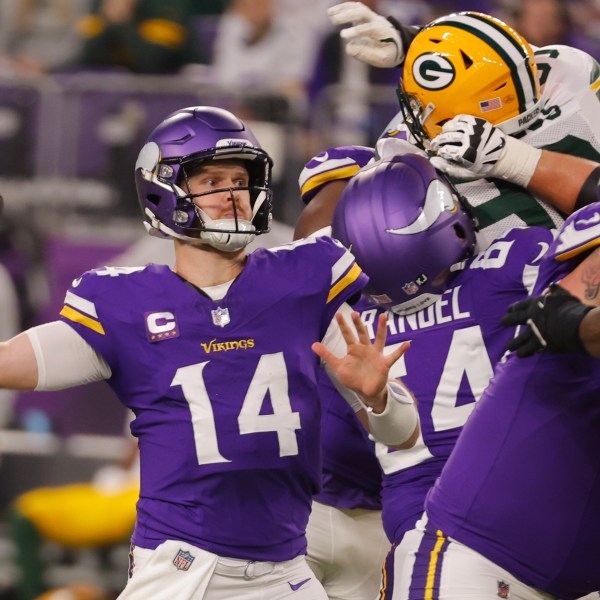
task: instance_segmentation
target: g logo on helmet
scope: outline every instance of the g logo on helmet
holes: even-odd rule
[[[456,73],[453,64],[446,58],[440,55],[433,53],[427,53],[421,55],[415,59],[412,70],[414,78],[417,84],[423,88],[431,90],[440,90],[446,88],[454,81]]]

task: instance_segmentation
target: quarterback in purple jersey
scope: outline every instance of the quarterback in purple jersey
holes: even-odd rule
[[[388,381],[389,369],[409,345],[385,356],[385,329],[372,344],[357,314],[345,304],[363,288],[366,279],[350,253],[331,239],[313,239],[247,254],[245,248],[254,236],[268,232],[271,217],[270,160],[245,124],[228,111],[211,107],[190,107],[173,113],[157,126],[140,152],[135,168],[136,186],[149,234],[175,241],[175,265],[101,268],[81,275],[67,292],[59,321],[36,327],[0,344],[0,388],[50,390],[105,379],[136,417],[130,426],[140,449],[140,489],[128,584],[119,598],[203,598],[210,600],[275,598],[326,599],[326,595],[305,562],[305,528],[313,495],[320,486],[320,406],[317,390],[320,362],[375,437],[393,445],[410,447],[419,435],[418,417],[410,392],[398,381]],[[342,313],[351,313],[352,327]]]

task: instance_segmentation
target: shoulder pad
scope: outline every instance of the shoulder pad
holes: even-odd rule
[[[548,86],[548,81],[552,80],[558,85],[563,85],[572,90],[572,95],[577,96],[583,91],[589,91],[588,86],[593,84],[598,77],[596,60],[584,51],[574,47],[557,44],[536,48],[534,52],[534,60],[539,63],[549,63],[551,67],[544,88]],[[573,84],[581,86],[581,88],[572,88]]]
[[[361,146],[343,146],[330,148],[317,155],[307,162],[299,177],[299,184],[302,200],[306,205],[325,184],[338,180],[345,180],[349,179],[373,158],[375,152],[373,148]]]
[[[562,262],[600,245],[600,203],[594,203],[584,207],[569,216],[561,228],[557,238],[550,248],[548,255],[558,261]]]
[[[327,300],[328,304],[338,297],[342,297],[344,300],[358,292],[366,285],[368,279],[356,262],[354,257],[339,241],[329,237],[325,236],[316,238],[316,243],[321,245],[320,253],[323,255],[326,247],[329,246],[328,251],[332,253],[332,257],[339,257],[335,261],[331,268],[331,285]]]

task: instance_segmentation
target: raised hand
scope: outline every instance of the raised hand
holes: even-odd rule
[[[377,67],[388,68],[397,66],[404,60],[405,50],[402,38],[400,33],[389,20],[373,11],[361,2],[343,2],[329,8],[327,12],[333,25],[352,25],[340,32],[341,38],[346,42],[345,49],[347,54],[363,62]]]
[[[313,344],[312,349],[330,368],[340,383],[344,386],[358,394],[366,405],[372,407],[375,412],[380,412],[385,408],[386,396],[386,386],[389,379],[389,369],[406,351],[411,345],[406,341],[390,354],[384,354],[385,344],[387,333],[387,318],[384,313],[379,316],[376,336],[372,344],[367,329],[361,319],[359,313],[352,312],[352,328],[342,314],[338,313],[336,319],[347,346],[347,354],[340,358],[334,355],[326,346],[319,342]]]

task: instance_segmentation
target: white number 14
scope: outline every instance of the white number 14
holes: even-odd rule
[[[265,432],[273,432],[277,434],[281,456],[290,456],[298,454],[296,431],[301,428],[300,414],[292,411],[288,391],[287,369],[282,353],[261,356],[238,416],[238,427],[241,435]],[[204,382],[203,372],[210,360],[178,369],[170,386],[181,386],[184,396],[190,407],[198,465],[229,462],[220,452],[212,404]],[[272,407],[272,414],[260,414],[268,393]]]

